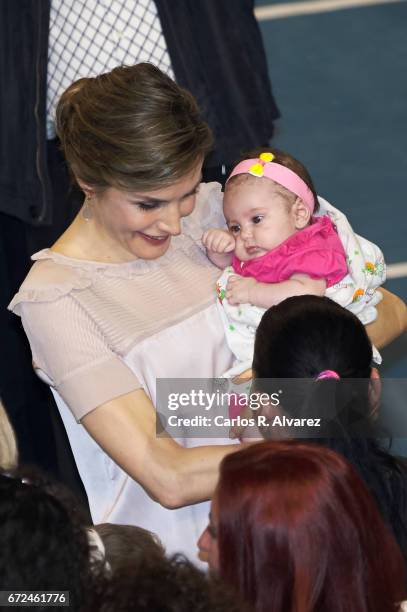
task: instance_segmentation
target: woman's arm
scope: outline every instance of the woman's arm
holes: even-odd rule
[[[375,346],[380,349],[387,345],[397,337],[405,332],[407,328],[407,310],[406,305],[398,296],[381,287],[377,290],[383,295],[383,299],[377,306],[378,317],[376,321],[365,326],[369,336]]]
[[[81,422],[91,436],[115,462],[147,491],[150,496],[167,508],[174,508],[209,499],[213,492],[217,480],[219,463],[226,454],[239,450],[239,445],[207,446],[185,448],[176,443],[171,437],[156,437],[156,412],[150,400],[143,390],[139,389],[105,403],[86,415]]]
[[[22,312],[24,325],[37,366],[47,377],[66,404],[101,448],[132,478],[140,483],[151,496],[167,507],[176,507],[210,498],[217,479],[218,465],[224,455],[238,449],[239,445],[184,449],[172,439],[156,437],[156,412],[150,400],[142,389],[137,377],[107,344],[103,334],[90,318],[85,309],[77,308],[72,297],[68,295],[54,301],[23,304]],[[76,316],[72,323],[72,310]]]
[[[268,308],[280,302],[289,297],[303,295],[311,295],[324,296],[326,288],[326,281],[323,279],[313,279],[306,275],[297,274],[286,281],[275,283],[264,283],[258,282],[253,278],[234,276],[230,276],[226,290],[226,297],[231,305],[243,303],[249,303],[262,308]]]

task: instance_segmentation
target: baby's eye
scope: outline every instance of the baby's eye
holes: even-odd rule
[[[230,225],[229,227],[229,231],[232,233],[238,233],[240,230],[240,226],[238,225]]]
[[[256,224],[260,223],[263,218],[263,216],[259,215],[257,215],[253,217],[252,220],[253,223]]]

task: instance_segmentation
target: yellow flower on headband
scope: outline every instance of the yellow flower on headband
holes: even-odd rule
[[[260,160],[261,160],[267,163],[267,162],[271,162],[274,158],[275,156],[270,152],[264,152],[259,155]]]
[[[264,166],[260,163],[254,163],[249,169],[249,173],[255,176],[262,177],[263,175],[263,170]]]

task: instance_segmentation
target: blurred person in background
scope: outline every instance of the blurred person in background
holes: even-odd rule
[[[70,605],[69,609],[79,611],[87,604],[89,594],[104,571],[104,563],[93,560],[86,530],[86,520],[78,503],[68,491],[36,472],[25,470],[0,472],[0,590],[49,591],[69,591]],[[36,603],[36,610],[58,610],[62,604],[42,606],[41,601]]]
[[[239,595],[218,579],[210,577],[180,555],[176,555],[168,559],[155,557],[148,559],[142,564],[132,564],[131,560],[117,571],[111,578],[107,577],[97,583],[87,612],[156,612],[250,612],[251,608],[242,602]]]
[[[221,463],[219,480],[212,502],[209,524],[198,542],[201,551],[206,555],[211,571],[219,575],[259,612],[394,612],[405,597],[406,568],[398,545],[380,515],[374,500],[352,466],[338,454],[326,448],[297,441],[270,441],[250,446],[225,458]]]
[[[112,572],[116,571],[121,567],[131,562],[134,567],[142,566],[145,561],[157,559],[163,559],[165,556],[165,551],[161,543],[153,533],[139,527],[131,525],[120,525],[108,523],[94,525],[93,529],[100,537],[104,546],[104,556]]]

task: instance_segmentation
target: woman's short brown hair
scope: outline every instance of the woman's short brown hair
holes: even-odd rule
[[[113,187],[126,190],[150,191],[171,184],[187,173],[210,151],[213,141],[210,129],[202,119],[196,102],[191,94],[177,84],[152,64],[142,63],[129,67],[118,67],[108,73],[92,78],[79,79],[63,93],[56,110],[56,129],[68,164],[75,177],[97,190]]]

